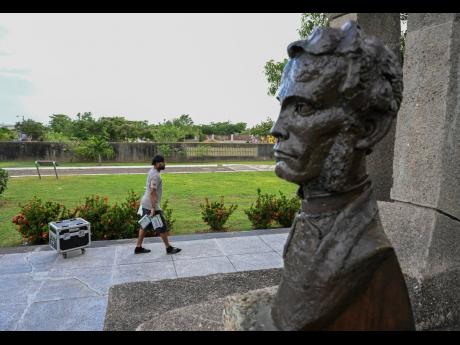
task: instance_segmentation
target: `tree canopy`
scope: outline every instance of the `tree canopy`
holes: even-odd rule
[[[275,96],[280,84],[282,73],[284,68],[288,61],[286,57],[284,60],[279,62],[272,59],[267,62],[264,67],[265,76],[266,76],[268,84],[268,95]],[[315,27],[319,27],[328,26],[328,20],[327,16],[323,13],[303,13],[301,16],[301,22],[300,27],[297,31],[301,39],[307,38],[312,32]]]
[[[38,122],[35,121],[31,119],[27,119],[22,121],[15,124],[15,128],[20,132],[25,134],[33,140],[42,140],[46,130],[46,128],[42,123]]]

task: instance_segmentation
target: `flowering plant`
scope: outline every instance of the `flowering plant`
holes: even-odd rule
[[[73,217],[73,213],[63,205],[52,201],[42,202],[43,201],[35,196],[33,199],[24,205],[19,204],[22,209],[20,213],[12,218],[12,222],[17,225],[17,229],[22,236],[25,243],[30,244],[42,244],[48,242],[48,222],[65,219]]]
[[[227,208],[224,204],[224,198],[222,195],[220,201],[209,202],[209,198],[205,198],[205,204],[200,204],[202,218],[204,222],[208,224],[212,230],[223,230],[224,226],[228,219],[231,214],[237,209],[237,205],[231,205]]]

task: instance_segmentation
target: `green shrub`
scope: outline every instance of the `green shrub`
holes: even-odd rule
[[[82,142],[76,147],[74,149],[77,158],[85,160],[97,160],[100,165],[103,159],[110,159],[115,156],[115,152],[113,148],[107,141],[107,137],[103,135],[95,138],[95,136],[91,137],[87,140]]]
[[[139,207],[139,197],[134,191],[130,191],[125,201],[120,204],[116,203],[109,207],[105,213],[101,215],[102,233],[98,234],[100,237],[94,238],[99,240],[112,239],[120,239],[137,237],[139,227],[137,222],[139,218],[137,214],[137,211]]]
[[[0,168],[0,195],[5,191],[7,187],[7,183],[9,178],[8,172],[5,170]]]
[[[171,149],[170,145],[166,144],[158,144],[157,149],[158,147],[158,153],[165,157],[170,157],[172,153],[172,149]]]
[[[280,197],[276,201],[276,210],[274,218],[281,226],[286,227],[290,227],[296,215],[299,210],[301,201],[297,196],[291,198],[287,198],[281,191],[279,191]]]
[[[70,140],[70,138],[64,134],[60,132],[55,132],[51,130],[45,132],[43,137],[44,141],[63,142],[69,142]]]
[[[43,203],[40,199],[35,198],[24,205],[20,205],[21,209],[20,213],[13,218],[12,222],[18,226],[18,230],[28,244],[40,244],[48,242],[48,223],[52,221],[80,217],[91,223],[91,236],[92,240],[104,240],[134,238],[138,235],[139,224],[138,223],[139,217],[137,213],[139,206],[139,195],[131,190],[123,202],[109,205],[107,196],[102,198],[97,195],[87,196],[83,204],[77,205],[73,211],[69,210],[60,204],[52,202],[47,202]],[[165,218],[171,231],[176,221],[172,218],[172,211],[169,207],[167,199],[162,206]],[[147,232],[146,236],[154,236],[154,232]]]
[[[205,204],[200,204],[202,218],[204,222],[208,224],[212,230],[223,230],[224,226],[228,219],[231,214],[237,209],[237,205],[231,205],[227,208],[224,204],[224,197],[222,196],[220,201],[209,202],[208,198],[205,198]]]
[[[107,197],[102,198],[98,195],[92,195],[85,198],[85,201],[83,205],[78,205],[75,210],[75,217],[80,217],[91,223],[91,238],[94,240],[100,239],[104,239],[105,231],[106,227],[102,220],[103,215],[107,213],[110,208]]]
[[[255,202],[251,205],[249,209],[245,210],[244,211],[251,223],[254,229],[264,229],[269,228],[272,223],[276,220],[278,205],[275,195],[269,194],[261,194],[260,187],[257,190],[257,198]]]
[[[163,202],[162,207],[165,219],[167,223],[168,229],[169,231],[173,230],[174,226],[174,224],[176,221],[172,216],[173,210],[169,208],[169,200],[167,199]]]
[[[12,141],[16,139],[17,137],[17,133],[16,131],[7,129],[8,128],[1,127],[0,130],[0,141]]]
[[[39,198],[35,197],[25,205],[19,204],[22,209],[20,213],[12,218],[12,222],[18,226],[17,230],[19,231],[22,236],[25,243],[30,244],[42,244],[48,242],[48,223],[52,221],[73,218],[73,213],[61,204],[49,201],[43,203]]]

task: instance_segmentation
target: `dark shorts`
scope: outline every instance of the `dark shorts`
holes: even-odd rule
[[[159,214],[164,226],[160,228],[158,228],[154,230],[152,224],[150,224],[143,230],[148,231],[153,231],[159,233],[164,233],[168,231],[167,227],[167,223],[165,218],[164,217],[163,211],[155,211],[155,215]],[[143,216],[149,213],[151,211],[148,209],[142,208],[142,216]]]

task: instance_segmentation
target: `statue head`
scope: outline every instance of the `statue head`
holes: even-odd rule
[[[345,190],[354,184],[366,174],[365,163],[365,156],[371,152],[373,146],[384,137],[399,109],[402,97],[402,72],[398,57],[377,38],[363,36],[359,26],[350,20],[339,29],[331,28],[316,28],[309,38],[291,43],[288,47],[289,60],[284,69],[277,97],[281,105],[279,116],[270,133],[277,138],[274,149],[277,162],[275,172],[279,177],[317,191],[326,192],[339,192]]]

